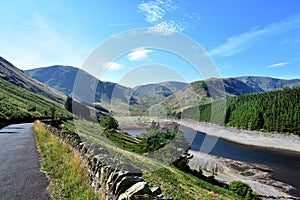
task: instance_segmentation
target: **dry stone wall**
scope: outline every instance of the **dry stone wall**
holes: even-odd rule
[[[59,137],[62,143],[68,144],[72,150],[79,154],[84,164],[86,165],[91,184],[95,189],[95,190],[101,194],[108,200],[121,200],[154,199],[165,199],[159,186],[152,186],[142,179],[142,171],[129,165],[119,163],[118,159],[113,159],[107,150],[97,145],[82,141],[80,137],[76,134],[63,132],[59,129],[49,125],[44,124],[44,125],[50,133]]]

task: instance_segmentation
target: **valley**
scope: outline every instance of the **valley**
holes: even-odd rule
[[[54,1],[22,0],[1,2],[0,11],[0,134],[0,200],[48,199],[57,200],[300,200],[300,14],[300,0],[252,1],[223,0],[219,1],[197,0],[71,1]]]
[[[114,83],[101,81],[86,72],[70,66],[55,66],[30,70],[24,74],[7,61],[3,61],[1,78],[1,123],[6,124],[48,118],[68,118],[73,116],[64,107],[78,116],[72,120],[64,122],[61,126],[62,130],[68,132],[74,132],[87,142],[94,143],[103,147],[116,157],[120,157],[122,163],[127,163],[141,169],[144,173],[145,180],[161,185],[164,194],[175,199],[198,198],[190,194],[191,190],[184,186],[189,183],[181,180],[180,176],[189,176],[189,180],[199,185],[192,190],[203,191],[204,198],[206,189],[213,190],[215,194],[236,198],[229,191],[219,186],[224,183],[229,184],[234,180],[240,180],[250,185],[254,191],[263,197],[268,196],[290,198],[298,196],[299,184],[290,177],[282,174],[288,171],[290,175],[296,173],[298,169],[290,168],[291,164],[288,158],[289,153],[282,157],[284,165],[273,168],[274,164],[272,160],[277,160],[281,154],[274,154],[269,161],[263,157],[260,161],[255,155],[263,154],[251,146],[240,146],[234,150],[230,150],[234,143],[230,144],[227,140],[242,144],[271,148],[263,150],[264,154],[274,151],[282,153],[286,150],[293,151],[300,151],[300,141],[298,135],[298,110],[299,92],[300,79],[286,80],[264,77],[240,77],[220,79],[210,79],[191,83],[169,82],[150,84],[130,88]],[[86,96],[74,93],[72,88],[78,78],[82,81],[97,83],[89,92],[95,95],[93,101],[86,101]],[[190,165],[177,165],[177,159],[186,152],[194,157],[189,160]],[[284,116],[286,120],[276,125],[276,129],[269,128],[278,121],[269,121],[276,116]],[[183,186],[180,193],[175,192],[178,185],[167,176],[177,177]],[[257,180],[245,175],[249,169],[257,174]],[[69,104],[70,108],[66,107],[66,98],[75,97]],[[272,102],[290,106],[272,106]],[[200,152],[210,153],[206,156],[197,156]],[[113,121],[103,122],[108,117],[112,117]],[[223,171],[214,171],[218,168],[227,168]],[[290,153],[292,157],[298,157],[297,153]],[[263,110],[269,111],[268,115],[264,114]],[[276,108],[273,112],[268,106]],[[266,123],[269,119],[268,126],[259,123]],[[237,157],[233,152],[240,152]],[[206,168],[213,165],[217,168]],[[18,84],[14,84],[17,76]],[[12,68],[15,72],[8,73]],[[239,113],[249,113],[244,116]],[[185,190],[185,197],[181,196]],[[177,133],[177,125],[180,131]],[[266,167],[260,167],[260,163]],[[266,175],[264,170],[269,171]],[[184,146],[175,146],[179,144]],[[242,167],[236,170],[238,166]]]

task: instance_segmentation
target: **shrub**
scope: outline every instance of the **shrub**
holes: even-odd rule
[[[107,130],[110,129],[117,130],[119,127],[118,121],[110,115],[108,116],[101,117],[99,118],[100,124],[103,128]]]
[[[249,185],[240,181],[234,181],[229,184],[229,190],[233,191],[233,192],[242,197],[249,200],[259,199],[257,194],[254,192],[253,191]]]

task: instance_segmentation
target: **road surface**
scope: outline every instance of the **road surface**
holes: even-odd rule
[[[46,190],[49,183],[44,173],[39,170],[40,166],[39,160],[39,156],[36,149],[36,145],[34,135],[32,129],[33,123],[29,123],[25,124],[17,124],[8,126],[0,130],[0,200],[17,200],[21,199],[28,200],[49,200],[50,198]]]

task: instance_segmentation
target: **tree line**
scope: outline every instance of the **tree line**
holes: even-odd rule
[[[281,90],[272,91],[264,93],[250,94],[236,97],[232,97],[207,104],[189,108],[183,111],[181,116],[184,118],[195,119],[193,120],[215,123],[222,125],[231,126],[243,129],[254,130],[258,130],[272,132],[292,133],[300,135],[300,87],[288,88],[288,87]]]

